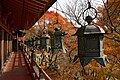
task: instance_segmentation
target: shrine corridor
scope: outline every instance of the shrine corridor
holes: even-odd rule
[[[24,59],[21,51],[17,51],[19,52],[13,52],[7,62],[5,67],[4,67],[1,75],[1,79],[0,80],[32,80],[30,76],[29,71],[27,69],[27,65],[26,67],[25,60]]]

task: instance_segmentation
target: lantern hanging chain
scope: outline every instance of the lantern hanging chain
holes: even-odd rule
[[[92,8],[91,7],[91,4],[89,0],[88,1],[88,9]]]
[[[59,11],[65,15],[65,17],[69,19],[67,15],[69,15],[68,13],[65,12],[58,1],[58,5],[59,5],[60,9],[57,9],[57,8],[52,6],[52,8],[57,10]],[[75,25],[73,25],[73,23],[72,23],[72,19],[70,18],[70,22],[71,22],[71,24],[75,27]],[[60,10],[61,9],[61,10]]]
[[[60,9],[58,9],[54,7],[51,8],[57,9],[58,11],[62,12],[65,15],[65,17],[69,19],[67,15],[70,15],[68,13],[65,12],[61,6],[59,2],[57,2],[60,8]],[[70,21],[73,26],[75,27],[75,25],[72,24],[72,21],[70,17]],[[61,10],[60,9],[61,9]]]
[[[94,20],[97,17],[97,10],[95,8],[91,6],[91,1],[90,0],[88,0],[88,3],[87,4],[88,4],[88,8],[83,11],[83,18],[85,21],[91,20],[91,21]],[[89,16],[89,11],[91,11],[93,13],[90,9],[94,10],[95,11],[95,16],[93,18],[91,16]],[[88,12],[88,16],[86,16],[86,18],[84,17],[85,12]],[[86,20],[88,18],[88,20]],[[89,11],[88,10],[89,10]]]
[[[44,26],[44,29],[46,29],[46,25],[45,24],[46,24],[45,19],[45,12],[43,18],[44,16],[44,23],[43,22]]]
[[[56,9],[55,7],[56,11],[55,16],[56,16],[56,20],[54,24],[52,25],[59,24],[58,27],[60,29],[62,29],[62,25],[63,24],[59,23],[58,18],[58,11],[57,13],[58,7],[58,1],[56,1]],[[55,28],[54,26],[53,28]]]
[[[58,5],[57,2],[59,1],[56,1],[56,25],[58,22],[58,16],[57,13],[58,15],[57,10]]]
[[[43,23],[44,28],[42,29],[46,29],[46,25],[45,18],[45,9],[44,7],[44,11],[43,20],[44,20]]]

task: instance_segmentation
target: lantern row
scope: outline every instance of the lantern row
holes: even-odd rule
[[[67,34],[64,32],[60,31],[60,29],[58,28],[53,29],[55,30],[54,35],[53,37],[52,37],[44,31],[41,37],[34,39],[33,38],[30,40],[26,40],[25,43],[27,46],[32,47],[36,47],[38,49],[42,50],[43,49],[47,51],[48,53],[51,49],[52,50],[52,54],[54,54],[58,51],[60,50],[61,51],[64,53],[66,53],[66,51],[64,47],[64,36]]]

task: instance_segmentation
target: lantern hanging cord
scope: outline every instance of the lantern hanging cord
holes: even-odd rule
[[[45,13],[44,16],[44,24],[43,22],[44,26],[44,30],[46,26],[45,25]]]
[[[43,16],[44,20],[43,18],[44,22],[43,25],[44,23],[44,28],[43,28],[44,30],[46,28],[45,23],[45,8],[44,11],[44,15]]]
[[[92,8],[91,7],[90,1],[88,1],[88,9]]]
[[[58,19],[57,10],[58,5],[57,4],[57,0],[56,2],[56,23],[58,23]]]
[[[94,7],[91,6],[91,2],[88,0],[88,8],[83,11],[83,19],[89,23],[97,17],[97,10]],[[95,16],[93,18],[88,14],[88,16],[86,16],[86,18],[84,17],[85,12],[89,10],[90,11],[90,9],[93,9],[95,11]],[[89,22],[88,21],[89,21]]]
[[[59,11],[63,13],[67,19],[68,18],[67,15],[70,15],[67,13],[62,9],[61,5],[58,3],[60,7],[60,9],[57,9]],[[75,25],[73,25],[71,19],[70,19],[71,24],[75,27]],[[56,9],[55,7],[52,6],[52,8]],[[61,9],[61,10],[60,9]]]

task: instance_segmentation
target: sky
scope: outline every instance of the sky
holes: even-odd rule
[[[74,0],[57,0],[57,8],[58,10],[57,11],[58,13],[60,13],[62,16],[67,18],[66,15],[61,12],[60,11],[64,11],[65,12],[65,7],[67,6],[65,5],[66,3],[69,4],[69,1],[74,1]],[[102,6],[103,4],[102,0],[88,0],[91,1],[92,7],[97,8],[98,6]],[[50,7],[48,11],[56,11],[55,7],[56,8],[56,3],[53,4],[51,8]],[[85,2],[85,0],[81,0],[83,4]],[[60,10],[60,11],[59,10]]]
[[[58,8],[57,12],[59,13],[64,17],[65,17],[67,16],[58,10],[60,10],[65,12],[65,10],[64,10],[66,6],[65,4],[67,3],[68,4],[70,3],[67,1],[75,1],[73,0],[57,0],[57,10]],[[93,5],[96,5],[92,7],[94,7],[94,8],[98,6],[101,6],[102,4],[102,0],[88,0],[91,1]],[[56,6],[56,2],[47,10],[50,11],[56,11],[56,8],[55,10]],[[85,1],[83,0],[82,0],[83,2]]]
[[[68,1],[74,1],[74,0],[57,0],[57,8],[61,10],[61,8],[64,9],[65,8],[65,5],[67,3],[69,4],[69,2]],[[95,5],[95,7],[100,6],[102,5],[102,0],[89,0],[89,1],[92,1],[92,4]],[[51,10],[55,10],[54,8],[56,8],[56,3],[53,4],[52,7],[49,8],[49,11],[51,11]],[[53,8],[53,7],[55,7]],[[62,7],[60,8],[60,7]],[[84,1],[84,0],[83,0]]]

